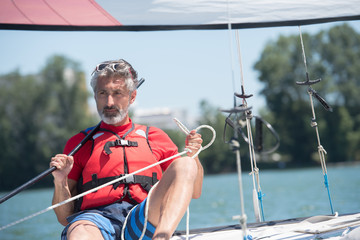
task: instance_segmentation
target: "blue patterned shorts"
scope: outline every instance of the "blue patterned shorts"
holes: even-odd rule
[[[146,199],[143,202],[135,206],[127,202],[115,203],[104,207],[100,207],[96,209],[86,210],[80,212],[72,215],[69,217],[67,219],[69,223],[62,232],[61,239],[66,240],[67,231],[70,225],[75,222],[81,220],[85,220],[93,222],[99,229],[105,240],[121,240],[121,231],[127,215],[129,214],[127,221],[126,227],[124,232],[125,240],[132,240],[139,239],[142,233],[145,218],[144,215]],[[146,231],[143,240],[151,240],[155,230],[155,227],[148,221],[146,225]]]

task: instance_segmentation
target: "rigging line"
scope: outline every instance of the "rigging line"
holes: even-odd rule
[[[236,39],[238,54],[239,63],[241,78],[241,90],[243,95],[245,95],[244,82],[243,70],[242,61],[240,45],[239,31],[237,30],[236,29],[235,34]],[[244,104],[246,108],[247,106],[246,98],[243,98],[243,104]]]
[[[61,202],[48,207],[42,210],[23,218],[8,224],[1,227],[0,226],[0,231],[1,231],[8,228],[35,217],[42,214],[73,201],[93,192],[97,191],[100,189],[113,184],[121,181],[129,177],[156,166],[175,158],[185,154],[191,151],[192,150],[186,149],[182,152],[174,155],[162,160],[155,163],[147,166],[141,169],[135,171],[124,176],[110,181],[104,184],[77,195]],[[206,125],[202,125],[197,128],[197,130],[198,130],[202,128],[208,128],[214,132],[215,134],[215,130],[210,126]],[[216,135],[213,135],[213,136],[209,144],[206,145],[206,147],[209,147],[215,140]],[[197,156],[203,149],[201,147],[196,154],[193,156]]]
[[[248,138],[249,142],[248,147],[249,145],[249,153],[250,159],[251,171],[250,175],[252,176],[253,188],[253,204],[255,217],[257,222],[260,222],[261,217],[259,209],[259,204],[258,199],[260,186],[258,181],[259,177],[259,171],[256,165],[256,162],[254,149],[250,120],[251,116],[249,116],[247,112],[246,115],[246,121]]]
[[[229,44],[230,46],[229,48],[230,54],[231,70],[232,78],[233,92],[236,92],[236,88],[234,71],[235,67],[234,64],[235,66],[233,59],[233,49],[232,36],[231,31],[232,33],[232,27],[231,16],[229,0],[227,2],[227,9],[228,27]],[[236,107],[236,103],[235,98],[234,96],[234,107]]]
[[[317,123],[316,120],[315,110],[313,102],[313,95],[317,93],[311,88],[311,85],[320,82],[321,79],[314,80],[310,80],[309,77],[304,46],[301,29],[301,26],[299,26],[299,32],[302,51],[303,58],[306,72],[306,82],[295,82],[299,85],[308,85],[308,89],[307,91],[309,95],[312,114],[311,127],[315,127],[316,135],[318,143],[318,152],[322,169],[323,173],[324,180],[324,184],[327,190],[329,202],[332,214],[334,214],[334,210],[333,207],[332,202],[329,185],[326,164],[325,157],[326,151],[321,144],[320,140],[320,136]],[[328,109],[326,107],[327,110],[331,110],[330,106]]]
[[[257,168],[255,151],[254,146],[251,128],[251,120],[252,116],[251,111],[245,111],[246,118],[246,122],[249,144],[249,150],[250,160],[252,172],[251,172],[253,183],[253,200],[255,217],[257,222],[265,221],[264,216],[264,212],[263,208],[262,199],[263,194],[261,192],[260,182],[259,169]],[[238,29],[235,34],[236,38],[237,48],[241,77],[241,89],[242,93],[240,97],[243,99],[243,103],[244,107],[248,107],[247,106],[246,98],[253,96],[251,95],[247,96],[245,93],[243,72],[241,52],[240,45],[240,39]],[[260,214],[259,208],[262,210]],[[260,206],[258,205],[260,200]]]
[[[240,199],[241,215],[239,216],[234,216],[233,219],[239,219],[242,230],[242,234],[243,240],[244,240],[248,239],[247,230],[247,216],[245,212],[244,196],[243,192],[242,173],[241,164],[240,145],[238,139],[238,130],[237,132],[238,124],[238,119],[235,119],[234,129],[234,137],[232,141],[231,142],[233,149],[235,149],[236,156],[237,170],[239,189]],[[234,114],[237,116],[237,113]]]
[[[237,113],[235,113],[236,116],[234,130],[235,128],[234,135],[234,139],[232,140],[232,144],[235,150],[237,167],[238,179],[240,199],[241,216],[236,217],[240,222],[240,223],[242,230],[242,236],[243,240],[244,240],[248,239],[247,230],[247,217],[245,213],[245,208],[244,204],[242,176],[241,163],[240,148],[240,144],[238,140],[238,136],[237,129],[238,124]],[[230,48],[229,47],[230,52],[232,71],[232,80],[234,96],[234,109],[237,108],[236,99],[236,94],[234,71],[235,67],[234,66],[233,52],[232,35],[231,16],[230,5],[229,0],[227,0],[227,4],[228,26],[228,32]]]
[[[260,180],[259,169],[257,166],[256,161],[256,157],[253,142],[250,120],[249,118],[246,119],[247,123],[247,132],[248,132],[250,159],[252,172],[249,174],[252,175],[253,187],[253,201],[255,217],[257,222],[265,221],[262,200],[263,195],[261,191]]]
[[[305,69],[305,70],[308,74],[308,70],[307,65],[305,52],[304,47],[303,39],[302,37],[301,26],[299,26],[300,39],[301,43],[302,51],[303,58]]]
[[[315,121],[316,121],[316,117],[315,112],[312,95],[312,92],[309,91],[310,101],[312,113],[313,118],[312,119],[312,124],[311,126],[315,128],[318,145],[318,149],[320,158],[321,166],[322,166],[323,174],[325,174],[327,173],[325,160],[324,155],[325,157],[324,152],[326,155],[326,152],[322,145],[321,144],[320,140],[320,136],[317,124]]]

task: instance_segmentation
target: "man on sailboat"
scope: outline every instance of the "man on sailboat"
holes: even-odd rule
[[[197,156],[192,158],[200,148],[202,142],[201,135],[194,130],[186,136],[186,148],[190,150],[185,157],[178,157],[128,177],[121,181],[99,189],[86,195],[75,202],[71,202],[54,209],[59,222],[65,226],[61,239],[123,239],[139,239],[141,235],[144,239],[170,239],[187,208],[192,198],[199,198],[201,194],[203,175],[203,168]],[[155,163],[178,154],[178,149],[164,131],[154,127],[148,127],[133,123],[128,114],[128,108],[135,100],[137,94],[138,78],[137,73],[129,63],[122,59],[114,61],[107,61],[97,65],[92,75],[91,83],[94,93],[98,112],[102,120],[100,127],[93,137],[72,157],[67,155],[91,130],[91,128],[75,135],[67,142],[63,154],[58,154],[51,159],[50,167],[56,166],[57,170],[53,172],[54,180],[54,189],[53,204],[58,203],[112,180],[119,178]],[[152,193],[148,196],[150,188]]]

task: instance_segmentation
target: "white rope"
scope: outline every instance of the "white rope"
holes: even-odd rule
[[[142,240],[145,234],[147,229],[148,215],[149,203],[152,192],[155,187],[159,182],[157,182],[150,190],[148,194],[145,206],[144,219],[144,223],[141,236],[140,236],[139,240]],[[130,210],[125,219],[122,229],[121,236],[121,240],[123,240],[125,239],[124,236],[126,226],[128,218],[131,214],[131,212],[139,205],[136,205]]]
[[[325,154],[327,154],[326,150],[324,148],[321,144],[320,140],[320,136],[318,128],[316,121],[315,123],[316,118],[314,106],[313,102],[312,93],[313,92],[309,91],[308,92],[310,99],[310,101],[313,119],[314,121],[312,121],[311,126],[315,128],[316,135],[318,144],[318,151],[323,174],[327,174],[327,171],[325,158]]]
[[[191,152],[192,151],[188,149],[184,149],[184,151],[162,160],[143,168],[133,172],[125,175],[125,176],[115,179],[97,187],[89,190],[56,204],[23,218],[6,225],[0,227],[0,231],[1,231],[10,227],[13,226],[42,214],[73,201],[93,192],[97,191],[100,189],[113,184],[121,181],[129,177],[156,166],[175,158],[185,154],[189,152]],[[196,128],[198,130],[202,128],[208,128],[213,131],[214,135],[209,144],[207,144],[205,149],[209,147],[215,140],[216,134],[215,130],[210,126],[206,125],[203,125]],[[198,152],[192,157],[194,157],[198,155],[202,149],[200,148]],[[183,125],[185,129],[187,128]]]
[[[192,156],[192,158],[195,158],[201,151],[206,149],[212,145],[215,140],[216,136],[216,132],[215,131],[211,126],[206,125],[202,125],[194,129],[197,131],[203,128],[207,128],[211,130],[213,134],[213,136],[210,142],[204,147],[201,146],[200,148],[195,155]],[[188,206],[187,208],[186,227],[186,240],[190,239],[189,238],[189,234],[190,218],[190,211]],[[175,123],[176,123],[181,130],[182,130],[187,136],[190,132],[187,127],[183,124],[176,118],[174,118]]]
[[[260,208],[258,198],[258,194],[254,194],[256,193],[260,193],[261,192],[260,181],[259,170],[257,166],[254,146],[252,133],[251,126],[251,122],[250,122],[252,117],[251,113],[247,112],[246,113],[246,120],[247,132],[249,143],[249,151],[251,167],[251,171],[250,175],[252,175],[253,189],[253,200],[254,214],[257,222],[261,222],[264,217],[260,212]],[[237,30],[235,35],[236,39],[237,47],[238,52],[239,64],[241,76],[241,80],[242,92],[245,96],[244,87],[244,81],[242,61],[240,45],[240,40],[239,33]],[[243,98],[243,105],[246,109],[247,103],[245,98]]]
[[[189,240],[189,236],[190,222],[190,210],[188,206],[187,210],[186,225],[186,240]]]
[[[201,125],[194,130],[199,131],[201,129],[206,128],[212,131],[213,136],[209,143],[203,147],[202,146],[201,151],[205,150],[206,149],[212,145],[215,140],[216,136],[216,134],[215,129],[208,125]],[[187,135],[191,132],[176,118],[174,118],[175,123],[176,123],[181,130]],[[198,151],[195,157],[192,158],[195,158],[197,156],[200,151]]]
[[[126,239],[124,237],[125,228],[127,223],[127,221],[132,212],[138,205],[135,205],[128,213],[124,221],[124,222],[121,233],[121,240],[122,240]],[[144,222],[144,229],[147,229],[145,228],[146,224],[146,223],[148,221]],[[150,191],[153,189],[151,187]],[[150,192],[148,193],[150,194]]]
[[[139,240],[142,240],[145,234],[147,226],[148,218],[149,203],[152,191],[158,183],[156,183],[151,189],[148,194],[147,201],[146,199],[145,211],[144,215],[145,215],[144,219],[144,223],[141,236],[140,236]],[[213,136],[210,142],[204,147],[200,147],[200,148],[196,154],[191,157],[194,158],[203,150],[207,149],[214,141],[216,137],[216,133],[214,129],[211,127],[207,125],[202,125],[197,128],[196,127],[196,131],[200,130],[202,128],[207,128],[209,129],[213,132]],[[176,118],[174,118],[174,121],[183,132],[188,135],[190,132],[187,127],[183,124]],[[189,220],[190,212],[189,207],[187,207],[186,228],[186,240],[190,239],[189,238]],[[121,239],[124,240],[124,234],[128,218],[131,214],[131,213],[136,207],[136,206],[131,209],[126,218],[123,225],[121,235]]]
[[[182,152],[165,159],[138,170],[119,178],[115,179],[97,187],[77,195],[61,202],[53,205],[45,209],[28,216],[9,224],[1,227],[0,230],[1,231],[7,228],[30,219],[34,217],[44,213],[61,206],[71,202],[84,196],[91,193],[99,190],[100,189],[113,184],[117,182],[119,182],[129,177],[130,176],[137,174],[148,169],[163,163],[179,156],[186,154],[190,150],[185,150]]]
[[[262,220],[261,216],[259,203],[258,199],[258,195],[254,193],[258,193],[261,191],[260,182],[259,169],[257,166],[256,162],[256,158],[252,135],[250,119],[248,117],[246,120],[247,126],[247,130],[249,142],[249,149],[251,168],[252,170],[250,174],[252,176],[253,188],[253,201],[254,213],[256,220],[256,222],[261,222]]]

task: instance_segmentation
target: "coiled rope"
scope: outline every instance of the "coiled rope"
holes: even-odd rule
[[[35,217],[42,214],[61,206],[76,200],[86,195],[99,190],[100,189],[113,184],[121,181],[129,177],[137,174],[141,172],[173,159],[192,151],[185,148],[182,152],[174,155],[168,158],[162,160],[143,168],[128,174],[122,177],[115,179],[97,187],[77,195],[61,202],[48,207],[42,210],[30,215],[8,224],[0,227],[0,231],[1,231]],[[192,157],[195,158],[203,150],[204,150],[211,146],[215,140],[216,136],[216,132],[211,126],[207,125],[202,125],[194,129],[197,131],[203,128],[207,128],[211,130],[213,134],[213,136],[211,140],[205,147],[201,147],[196,154]],[[182,131],[187,134],[190,132],[178,119],[174,119]],[[145,225],[144,223],[144,229],[146,230]],[[147,222],[147,215],[145,220]],[[149,193],[150,196],[151,189]],[[148,206],[145,207],[148,209]]]

